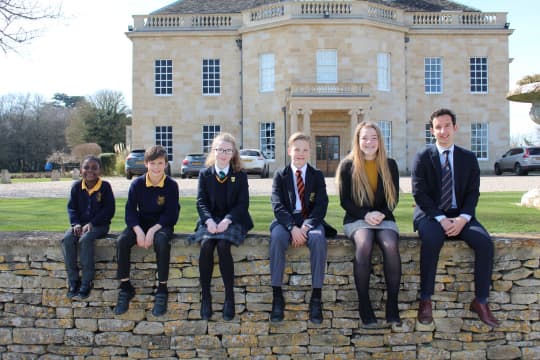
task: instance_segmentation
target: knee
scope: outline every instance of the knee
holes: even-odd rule
[[[170,245],[170,241],[168,237],[158,232],[155,236],[154,241],[154,246],[157,252],[167,251],[169,249]]]
[[[311,247],[316,250],[324,250],[324,252],[327,248],[327,242],[325,237],[320,233],[310,232],[308,235],[308,240],[311,244]]]
[[[230,253],[230,242],[229,242],[226,240],[219,240],[217,244],[217,248],[218,254],[226,254]]]
[[[69,232],[67,233],[66,233],[62,241],[64,247],[67,246],[71,246],[77,243],[76,237],[70,232]]]

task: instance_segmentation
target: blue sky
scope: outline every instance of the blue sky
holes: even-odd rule
[[[18,53],[0,54],[0,95],[13,92],[22,93],[38,93],[48,98],[58,91],[71,95],[91,95],[102,89],[120,90],[126,98],[127,104],[131,105],[131,44],[125,35],[128,25],[132,23],[132,15],[148,13],[174,1],[172,0],[57,0],[62,3],[65,19],[49,26],[42,36],[21,48]],[[515,87],[515,82],[524,76],[540,73],[540,48],[537,44],[540,37],[540,29],[538,18],[540,10],[540,2],[528,0],[458,0],[463,4],[471,6],[486,12],[508,12],[508,20],[514,32],[510,37],[510,57],[514,59],[510,65],[510,88]],[[533,134],[535,126],[528,114],[531,105],[510,102],[511,136]],[[85,69],[96,69],[91,71],[80,71]]]

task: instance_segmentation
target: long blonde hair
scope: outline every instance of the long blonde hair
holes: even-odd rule
[[[230,161],[230,166],[234,172],[238,172],[242,168],[241,161],[235,139],[233,135],[229,133],[223,132],[214,137],[211,148],[206,160],[205,164],[207,167],[214,166],[216,159],[215,148],[218,143],[223,142],[227,142],[231,144],[233,148],[233,153],[232,157]]]
[[[352,188],[352,198],[356,205],[363,206],[366,202],[373,205],[375,196],[374,192],[369,184],[366,172],[364,154],[360,148],[360,133],[363,128],[371,128],[375,130],[378,138],[378,148],[375,159],[377,171],[382,180],[386,198],[389,209],[394,209],[397,203],[397,196],[392,177],[389,169],[386,151],[382,134],[379,128],[375,123],[364,121],[357,125],[353,138],[352,145],[352,150],[344,160],[350,159],[352,162],[352,176],[351,180]],[[342,161],[336,173],[336,180],[340,193],[344,191],[348,191],[348,189],[342,189],[341,171],[344,161]]]

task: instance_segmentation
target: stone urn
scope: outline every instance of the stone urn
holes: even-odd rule
[[[531,120],[540,126],[540,82],[531,83],[519,86],[508,93],[506,99],[510,101],[532,103],[531,109],[529,113]]]

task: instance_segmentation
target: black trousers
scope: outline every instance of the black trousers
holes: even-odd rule
[[[168,282],[171,244],[171,240],[173,233],[173,229],[170,227],[164,227],[154,234],[153,248],[156,254],[158,278],[158,282]],[[130,274],[130,261],[131,249],[136,243],[136,235],[132,228],[126,228],[119,236],[117,240],[117,263],[118,261],[117,278],[120,279],[129,278]]]
[[[482,225],[473,217],[464,227],[459,235],[453,239],[460,239],[464,241],[474,250],[475,256],[474,274],[475,286],[475,294],[477,298],[488,299],[493,265],[494,246],[490,236]],[[434,294],[435,278],[440,251],[446,239],[450,239],[445,234],[442,227],[436,219],[426,217],[420,220],[416,223],[421,242],[421,255],[420,259],[421,281],[421,295],[424,299]],[[455,217],[460,214],[455,211],[449,211],[447,217]]]

